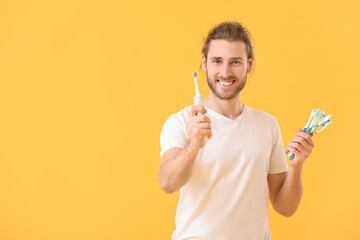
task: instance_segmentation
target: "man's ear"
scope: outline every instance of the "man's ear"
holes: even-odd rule
[[[202,57],[202,69],[206,72],[207,71],[206,68],[206,58],[203,54]]]
[[[248,66],[247,73],[251,73],[253,71],[255,63],[255,59],[253,55],[248,61]]]

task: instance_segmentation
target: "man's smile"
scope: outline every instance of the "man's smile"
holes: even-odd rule
[[[236,81],[235,80],[231,81],[227,81],[217,80],[218,83],[223,86],[227,86],[225,87],[229,86],[234,85],[232,84]]]

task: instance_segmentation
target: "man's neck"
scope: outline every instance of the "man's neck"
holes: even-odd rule
[[[226,117],[230,119],[234,119],[238,117],[243,111],[244,107],[242,103],[240,101],[240,93],[235,97],[233,99],[227,100],[222,100],[217,97],[210,91],[209,95],[204,99],[204,104],[207,108],[208,107]]]

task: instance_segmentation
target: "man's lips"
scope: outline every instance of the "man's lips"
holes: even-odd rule
[[[231,86],[232,86],[235,81],[236,80],[227,81],[229,80],[225,81],[221,80],[217,80],[217,82],[222,86],[226,86],[224,87]]]

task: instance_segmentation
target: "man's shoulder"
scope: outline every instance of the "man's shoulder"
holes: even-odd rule
[[[188,106],[187,106],[172,114],[169,116],[182,117],[188,117],[189,113],[190,113],[190,109],[192,105]]]
[[[182,123],[186,122],[188,118],[191,106],[192,105],[188,106],[187,106],[181,109],[177,112],[173,113],[168,117],[167,121],[174,121]]]

